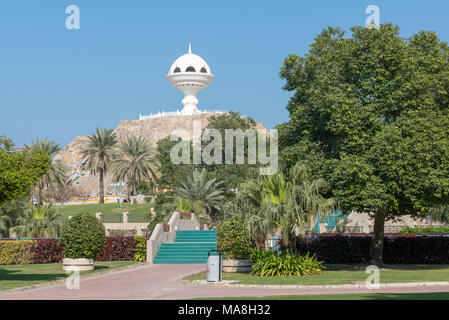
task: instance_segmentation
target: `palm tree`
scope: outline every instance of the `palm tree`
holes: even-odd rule
[[[146,179],[154,183],[157,181],[158,176],[157,172],[159,165],[156,155],[156,151],[150,146],[144,138],[131,136],[124,142],[119,145],[117,150],[114,155],[111,169],[114,174],[114,178],[118,180],[127,180],[132,183],[132,194],[136,195],[137,184]]]
[[[60,146],[50,139],[46,138],[47,139],[37,139],[30,144],[32,145],[26,145],[27,148],[36,148],[48,154],[53,161],[51,166],[47,173],[40,180],[37,185],[38,191],[38,202],[41,206],[43,203],[43,196],[42,194],[44,190],[47,190],[52,187],[56,187],[61,188],[66,185],[66,174],[68,169],[62,161],[58,160],[53,160],[58,153],[61,149]]]
[[[229,218],[233,216],[239,216],[247,227],[249,234],[253,235],[256,242],[261,245],[265,244],[266,236],[271,230],[267,229],[265,213],[264,206],[265,203],[263,186],[261,182],[252,178],[240,185],[239,190],[234,200],[226,203],[224,208],[225,218]]]
[[[19,217],[17,221],[18,225],[12,228],[11,231],[16,233],[20,236],[31,237],[54,237],[59,236],[60,232],[60,214],[53,208],[51,204],[49,204],[42,206],[34,206],[30,205],[28,209],[24,211],[23,215]]]
[[[208,180],[207,171],[204,167],[201,171],[196,169],[193,171],[192,176],[188,175],[184,181],[178,181],[180,186],[175,188],[175,193],[180,197],[191,201],[192,205],[197,211],[201,211],[203,207],[208,213],[213,221],[216,217],[217,209],[220,209],[220,204],[224,197],[224,189],[220,186],[224,183],[221,181],[216,181],[216,179],[212,179]]]
[[[295,231],[297,225],[295,220],[297,220],[289,206],[289,200],[291,188],[291,184],[287,181],[282,173],[277,173],[270,176],[263,176],[262,182],[264,198],[264,202],[262,207],[264,215],[263,218],[260,222],[263,230],[269,230],[271,234],[278,230],[282,233],[282,241],[284,246],[289,246],[292,238],[294,237]]]
[[[260,241],[265,240],[265,235],[280,231],[282,236],[282,245],[292,251],[294,250],[294,239],[297,232],[309,228],[313,218],[319,215],[326,215],[335,208],[335,199],[327,199],[322,195],[327,183],[322,179],[310,180],[308,168],[301,164],[297,164],[285,174],[279,172],[273,175],[260,178],[243,184],[234,207],[234,211],[240,210],[240,215],[250,231]]]
[[[272,230],[279,229],[282,235],[282,245],[292,251],[295,249],[294,238],[297,232],[306,228],[310,227],[312,218],[318,215],[328,215],[331,211],[335,209],[335,200],[331,198],[327,199],[321,194],[325,191],[326,184],[323,179],[317,179],[311,180],[308,168],[304,165],[299,163],[292,167],[284,178],[282,173],[278,173],[274,175],[264,179],[264,187],[266,198],[269,202],[267,207],[269,220],[272,224]]]
[[[336,203],[334,198],[325,198],[323,194],[327,187],[327,182],[322,178],[310,180],[309,168],[302,164],[298,164],[290,170],[290,176],[292,188],[291,192],[291,196],[293,204],[293,210],[295,210],[297,214],[301,216],[302,227],[310,228],[313,219],[322,216],[327,216],[332,211],[336,209]]]
[[[95,175],[98,171],[99,175],[100,203],[104,203],[104,176],[109,169],[114,148],[117,143],[117,136],[112,130],[106,129],[101,129],[97,128],[95,134],[88,136],[88,140],[82,152],[83,160],[87,162],[87,168]]]

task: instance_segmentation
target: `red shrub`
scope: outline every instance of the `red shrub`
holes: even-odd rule
[[[449,236],[445,235],[412,235],[392,234],[390,235],[385,235],[383,245],[383,260],[385,263],[398,264],[449,264]],[[321,234],[319,235],[314,235],[307,240],[302,237],[298,237],[296,243],[297,252],[301,254],[308,252],[316,255],[319,260],[325,261],[325,263],[368,263],[372,234]]]
[[[136,244],[134,237],[118,236],[114,237],[108,237],[104,248],[100,254],[95,261],[132,261],[134,256]]]
[[[31,249],[33,253],[33,258],[32,263],[36,264],[49,263],[61,263],[63,258],[63,249],[61,243],[59,239],[39,239],[34,241],[34,243]]]

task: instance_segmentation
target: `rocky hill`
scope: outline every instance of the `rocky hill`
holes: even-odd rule
[[[155,147],[158,141],[170,135],[176,129],[183,129],[188,131],[192,136],[193,121],[201,121],[201,128],[203,129],[208,125],[210,116],[219,114],[211,112],[188,115],[174,115],[151,118],[142,120],[122,120],[114,130],[117,135],[120,142],[125,140],[129,136],[143,137]],[[87,140],[87,136],[80,136],[75,138],[72,142],[62,149],[55,159],[59,159],[68,166],[72,166],[81,160],[81,151],[84,145]],[[98,177],[94,177],[88,172],[84,170],[75,183],[85,192],[92,192],[98,189]],[[111,186],[112,180],[110,176],[105,176],[105,188],[111,191]],[[262,129],[269,131],[262,123],[256,121],[256,129]]]

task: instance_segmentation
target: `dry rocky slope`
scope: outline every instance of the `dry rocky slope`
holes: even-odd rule
[[[166,116],[141,120],[122,120],[114,130],[117,135],[120,142],[125,140],[129,136],[143,137],[152,145],[155,147],[158,141],[170,135],[176,129],[183,129],[189,131],[192,137],[193,121],[201,121],[201,128],[203,129],[208,125],[210,117],[220,115],[216,113],[202,113],[200,114],[188,115]],[[79,136],[66,146],[60,152],[55,158],[60,160],[69,166],[75,162],[81,159],[81,151],[84,145],[87,140],[87,136]],[[94,176],[87,172],[79,178],[79,187],[85,192],[92,192],[98,189],[98,177]],[[110,175],[105,176],[105,189],[112,191],[111,183],[112,179]],[[269,130],[261,123],[256,121],[256,129]]]

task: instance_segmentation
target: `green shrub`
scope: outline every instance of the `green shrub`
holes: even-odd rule
[[[136,236],[135,239],[136,244],[134,257],[133,259],[134,261],[145,262],[146,260],[146,245],[147,241],[146,237],[140,236]]]
[[[97,218],[84,214],[80,214],[75,216],[74,216],[63,225],[61,242],[64,249],[64,257],[76,259],[77,258],[84,258],[95,259],[100,253],[104,247],[106,242],[105,229],[102,223]]]
[[[271,250],[267,250],[257,247],[256,248],[252,248],[250,251],[250,255],[249,256],[253,263],[254,264],[261,260],[267,259],[269,256],[273,255],[273,251]]]
[[[223,222],[219,227],[217,231],[217,248],[226,251],[224,254],[227,258],[249,258],[250,254],[250,250],[254,247],[254,240],[250,237],[248,232],[241,220],[237,216]]]
[[[310,257],[308,253],[301,256],[289,253],[278,253],[266,250],[264,253],[259,252],[254,257],[256,260],[252,267],[252,274],[258,276],[300,276],[320,274],[324,267],[322,261],[318,261],[314,255]]]
[[[426,227],[406,227],[400,230],[399,233],[408,234],[449,234],[449,226],[428,226]]]
[[[0,242],[0,265],[23,264],[28,264],[32,263],[33,258],[33,254],[32,247],[35,241],[31,240],[4,240]]]

